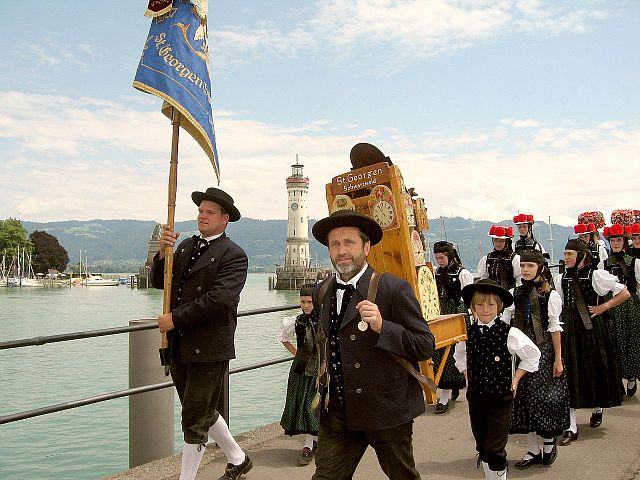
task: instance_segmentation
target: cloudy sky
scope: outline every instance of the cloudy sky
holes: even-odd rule
[[[406,183],[425,197],[431,218],[443,215],[498,221],[523,212],[571,226],[581,211],[600,210],[607,216],[615,208],[640,208],[639,182],[640,126],[640,3],[636,0],[433,0],[209,1],[209,38],[215,125],[221,170],[221,186],[232,194],[244,216],[262,219],[286,218],[285,180],[297,155],[311,181],[310,212],[315,219],[327,215],[324,185],[334,176],[348,170],[350,148],[361,141],[375,144],[400,167]],[[171,124],[160,112],[160,100],[130,87],[151,21],[144,16],[145,0],[79,1],[50,2],[23,0],[3,3],[0,16],[0,218],[45,221],[125,218],[166,221]],[[186,133],[181,134],[176,221],[195,217],[189,193],[216,184],[215,174],[206,156]]]

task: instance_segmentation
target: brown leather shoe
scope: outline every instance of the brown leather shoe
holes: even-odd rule
[[[308,447],[304,447],[301,452],[299,457],[299,461],[298,462],[300,466],[304,466],[309,465],[314,455],[314,451]]]
[[[573,441],[577,440],[578,436],[578,432],[574,433],[569,430],[568,430],[564,432],[562,438],[558,441],[559,445],[564,446],[570,445]]]

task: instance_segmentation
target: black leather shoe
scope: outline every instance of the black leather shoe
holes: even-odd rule
[[[452,393],[451,400],[454,401],[459,397],[460,391],[458,388],[454,388],[453,390],[452,388]],[[635,394],[635,389],[634,392]]]
[[[558,443],[562,446],[566,446],[571,444],[574,441],[578,439],[578,432],[574,433],[569,430],[568,430],[564,432],[562,437]]]
[[[436,405],[435,410],[435,414],[442,414],[444,413],[448,410],[449,406],[447,402],[447,404],[443,404],[439,402]]]
[[[543,458],[542,452],[535,454],[529,452],[526,454],[533,458],[524,459],[524,458],[519,461],[514,465],[516,469],[524,470],[528,468],[532,465],[542,463],[542,456]]]
[[[590,418],[590,427],[594,428],[599,427],[602,423],[602,417],[603,415],[602,411],[596,413],[592,413],[592,414]]]
[[[236,480],[240,478],[244,474],[248,472],[252,469],[253,465],[247,454],[245,460],[239,465],[234,465],[228,462],[225,469],[225,473],[217,480]]]
[[[552,464],[556,460],[557,454],[557,439],[558,438],[554,437],[552,442],[549,443],[545,442],[544,445],[553,445],[552,450],[551,452],[547,453],[545,453],[543,449],[542,461],[542,464],[547,466]]]
[[[635,381],[633,387],[629,388],[627,383],[626,393],[628,397],[631,397],[635,395],[637,388],[637,381]]]

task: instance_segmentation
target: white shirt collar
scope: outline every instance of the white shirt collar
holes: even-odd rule
[[[340,279],[338,275],[336,275],[336,279],[337,283],[345,285],[351,285],[355,288],[357,285],[357,283],[362,276],[366,270],[368,266],[369,265],[366,261],[363,267],[359,273],[357,274],[347,282],[345,282]]]
[[[201,233],[200,236],[200,238],[202,238],[207,241],[210,242],[222,236],[224,232],[221,232],[221,233],[208,237],[203,237]]]
[[[500,318],[498,317],[496,317],[488,323],[486,324],[484,324],[476,320],[477,325],[480,326],[486,326],[489,328],[491,328],[495,323],[496,319]]]

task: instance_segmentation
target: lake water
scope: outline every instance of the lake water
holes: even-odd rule
[[[0,479],[57,479],[74,480],[99,478],[128,468],[128,397],[0,425]],[[0,416],[128,388],[128,334],[109,336],[0,351]],[[127,326],[132,319],[157,318],[162,308],[162,291],[119,287],[59,287],[32,289],[0,288],[0,321],[2,341],[114,327]],[[231,430],[236,434],[279,420],[283,408],[289,362],[253,371],[230,376],[230,408]],[[281,312],[240,318],[236,336],[236,359],[231,362],[230,368],[287,356],[287,352],[276,338],[283,318],[299,312],[292,310]],[[298,303],[297,291],[268,291],[268,274],[250,274],[242,294],[239,311]],[[179,400],[175,397],[176,414],[175,433],[176,452],[180,451],[182,440],[179,419]]]

